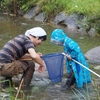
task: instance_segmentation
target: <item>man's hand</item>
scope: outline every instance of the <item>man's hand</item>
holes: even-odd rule
[[[44,71],[44,67],[43,66],[39,66],[38,71],[40,73]]]
[[[37,54],[41,57],[42,57],[42,53],[38,52]]]

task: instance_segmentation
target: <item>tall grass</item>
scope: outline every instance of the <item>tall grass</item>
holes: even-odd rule
[[[100,1],[98,0],[95,1],[95,2],[92,0],[71,0],[71,2],[70,2],[66,5],[66,9],[65,10],[67,9],[69,13],[74,12],[80,13],[88,15],[98,15],[100,11]]]
[[[52,15],[56,15],[58,12],[63,11],[69,14],[72,12],[83,13],[81,14],[87,15],[91,15],[89,16],[93,15],[96,16],[100,16],[100,0],[94,0],[96,1],[92,0],[17,0],[19,1],[15,0],[1,0],[0,3],[0,4],[2,8],[4,4],[7,5],[5,4],[9,5],[7,4],[11,2],[16,2],[16,4],[19,4],[21,9],[25,10],[26,12],[31,7],[35,5],[38,5],[39,4],[44,12],[49,16]]]
[[[69,14],[72,12],[83,13],[81,14],[92,15],[96,16],[100,15],[99,13],[100,11],[100,0],[94,0],[96,1],[92,0],[48,0],[46,4],[43,6],[43,10],[47,12],[45,13],[48,13],[49,14],[52,9],[56,12],[59,12],[59,10],[63,11]]]

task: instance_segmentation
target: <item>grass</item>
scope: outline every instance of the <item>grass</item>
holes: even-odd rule
[[[76,12],[89,15],[97,15],[100,11],[99,7],[100,9],[100,1],[98,0],[95,1],[95,2],[92,0],[71,0],[71,2],[70,2],[65,6],[67,6],[65,10],[68,9],[66,10],[70,9],[69,10],[68,12],[72,13],[70,12]],[[94,7],[95,7],[95,8],[94,9]]]
[[[39,5],[41,8],[41,10],[45,12],[48,16],[52,16],[52,17],[61,11],[63,11],[67,13],[68,14],[73,13],[71,12],[76,12],[80,14],[80,13],[84,15],[100,16],[100,0],[94,0],[96,1],[92,0],[25,0],[27,1],[23,0],[18,0],[20,1],[14,0],[1,0],[1,6],[0,10],[1,8],[2,10],[6,8],[4,7],[8,7],[9,10],[9,6],[12,1],[13,1],[13,3],[17,6],[15,7],[20,7],[22,9],[26,12],[27,11],[32,7],[35,5]],[[13,9],[12,7],[11,11]],[[16,1],[18,2],[15,2]]]
[[[63,1],[59,0],[48,0],[48,2],[43,6],[43,10],[47,12],[49,15],[50,11],[54,10],[52,11],[55,12],[54,14],[58,12],[59,12],[59,10],[63,11],[70,14],[70,13],[74,12],[81,13],[85,15],[92,15],[96,16],[100,15],[99,13],[100,11],[99,7],[100,9],[100,1],[98,0],[93,1],[95,0],[61,0]]]
[[[37,14],[41,12],[45,12],[46,16],[46,20],[49,22],[60,12],[64,12],[68,15],[71,15],[69,14],[73,13],[81,14],[87,17],[87,22],[88,22],[86,26],[83,26],[87,29],[89,29],[89,27],[93,27],[95,28],[97,33],[100,34],[100,25],[99,21],[100,17],[100,0],[94,0],[96,1],[92,0],[17,0],[19,1],[15,0],[1,0],[0,3],[1,4],[0,11],[12,11],[12,13],[15,13],[19,8],[23,10],[23,12],[27,12],[29,10],[34,6],[39,6],[39,8],[37,12],[35,13]],[[13,2],[13,3],[10,2],[14,1]]]

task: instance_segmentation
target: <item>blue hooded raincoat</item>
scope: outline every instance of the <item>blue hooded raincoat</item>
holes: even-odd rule
[[[57,45],[60,45],[64,47],[64,51],[65,53],[70,55],[71,57],[72,58],[79,62],[85,66],[88,67],[88,64],[78,44],[70,38],[66,36],[66,35],[62,29],[55,29],[52,33],[50,39],[51,37],[51,42]],[[84,84],[89,83],[91,82],[91,78],[90,73],[89,71],[73,61],[68,59],[67,57],[66,59],[66,63],[67,71],[69,74],[71,69],[70,66],[71,65],[73,70],[76,81],[76,87],[83,87]]]

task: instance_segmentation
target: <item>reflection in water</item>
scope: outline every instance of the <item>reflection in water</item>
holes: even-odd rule
[[[36,26],[39,26],[45,29],[48,35],[48,40],[49,40],[50,35],[54,28],[58,28],[57,27],[53,27],[50,25],[43,22],[37,22],[31,19],[25,19],[21,17],[15,17],[4,15],[0,15],[0,35],[1,39],[0,37],[0,43],[2,40],[2,44],[0,44],[0,49],[5,43],[5,42],[17,35],[20,34],[24,34],[26,30],[32,28]],[[94,47],[98,46],[100,45],[99,42],[100,41],[99,37],[92,37],[85,34],[85,35],[80,34],[82,33],[77,33],[73,31],[71,32],[65,29],[64,30],[66,31],[67,35],[68,36],[75,40],[77,42],[78,42],[82,49],[84,53],[93,48]],[[47,41],[46,46],[48,42],[48,41]],[[52,45],[52,46],[56,47],[53,45]],[[49,45],[51,45],[50,43]],[[48,51],[49,53],[49,50]]]
[[[48,39],[47,42],[43,43],[43,45],[42,46],[37,48],[36,50],[38,51],[41,47],[41,49],[44,55],[45,54],[55,52],[57,52],[62,51],[62,47],[59,47],[51,44],[49,40],[50,40],[49,38],[52,31],[55,27],[53,27],[50,25],[46,23],[42,22],[37,22],[30,19],[25,19],[21,17],[14,17],[2,15],[0,15],[0,47],[1,49],[3,45],[9,40],[15,36],[19,34],[24,34],[24,33],[26,30],[36,26],[39,26],[45,29],[48,35]],[[26,98],[25,100],[56,100],[77,100],[77,96],[74,94],[75,90],[71,91],[69,91],[63,92],[59,90],[60,89],[54,87],[54,85],[51,85],[51,84],[46,87],[37,87],[33,86],[29,91],[28,89],[25,93]],[[83,53],[84,53],[93,48],[100,45],[100,44],[99,40],[100,41],[99,37],[91,37],[85,34],[86,35],[79,34],[81,33],[71,32],[70,31],[63,29],[66,31],[67,35],[68,36],[75,40],[80,46],[83,51]],[[92,89],[94,89],[90,87],[89,89],[91,89],[89,95],[90,95],[90,97],[95,95],[95,93]],[[85,100],[84,97],[80,96],[79,92],[78,94],[80,98],[80,100]],[[91,69],[94,65],[90,64]],[[45,49],[44,50],[44,45],[47,48]],[[53,50],[53,51],[50,49],[52,46]],[[85,96],[86,98],[86,93]],[[83,90],[82,92],[84,92]]]

